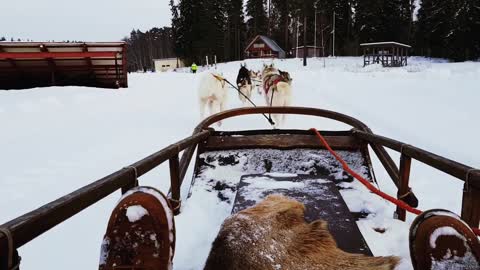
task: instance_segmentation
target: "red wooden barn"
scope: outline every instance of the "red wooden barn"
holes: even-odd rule
[[[286,54],[284,50],[273,40],[265,36],[261,35],[257,35],[250,43],[245,49],[246,57],[249,58],[285,58]]]
[[[128,87],[127,74],[126,43],[122,42],[88,43],[27,42],[0,42],[0,89],[23,89],[50,86],[66,86],[71,85],[110,88]]]

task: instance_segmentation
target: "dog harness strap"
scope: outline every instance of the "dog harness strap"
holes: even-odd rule
[[[272,75],[270,79],[265,82],[264,89],[266,94],[268,94],[270,87],[274,85],[276,86],[278,83],[285,80],[283,76],[279,75]]]

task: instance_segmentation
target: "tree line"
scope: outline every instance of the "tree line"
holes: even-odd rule
[[[132,30],[129,37],[122,39],[127,43],[127,47],[128,71],[153,70],[153,60],[158,59],[175,57],[172,32],[172,27],[164,27],[162,28],[153,28],[145,32],[138,30]]]
[[[245,46],[257,35],[266,35],[271,37],[288,53],[298,45],[303,46],[304,35],[303,28],[306,21],[306,44],[323,47],[326,55],[331,55],[334,49],[336,55],[360,55],[359,43],[381,41],[395,41],[412,45],[414,54],[423,56],[448,58],[457,61],[472,60],[480,58],[480,0],[422,0],[418,8],[415,0],[245,0],[170,0],[172,15],[172,32],[174,53],[188,62],[201,61],[208,55],[216,55],[219,62],[243,59]],[[335,36],[335,49],[333,45],[333,32]]]

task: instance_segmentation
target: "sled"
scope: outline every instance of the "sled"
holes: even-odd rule
[[[244,115],[277,114],[291,114],[312,116],[334,120],[349,125],[351,129],[343,131],[319,131],[331,147],[355,170],[361,172],[364,178],[375,185],[376,180],[370,156],[375,155],[398,189],[397,199],[412,207],[417,207],[419,201],[409,186],[410,166],[412,158],[464,182],[464,189],[455,192],[463,192],[461,219],[473,228],[478,228],[480,217],[480,171],[468,166],[399,141],[374,134],[364,123],[350,116],[322,109],[295,107],[259,107],[228,110],[207,118],[196,127],[192,135],[149,156],[33,211],[8,222],[0,226],[0,270],[9,269],[20,263],[19,248],[59,224],[114,192],[121,190],[122,194],[139,185],[139,178],[164,162],[169,161],[171,188],[169,194],[169,204],[176,215],[181,215],[182,200],[195,195],[195,190],[206,187],[231,206],[233,214],[253,205],[268,194],[280,193],[297,199],[307,205],[306,220],[323,219],[328,222],[330,231],[341,249],[348,252],[371,255],[370,249],[355,222],[370,213],[350,211],[342,195],[342,190],[355,180],[344,171],[311,130],[274,130],[216,131],[210,127],[219,121]],[[226,182],[221,179],[205,179],[204,172],[209,169],[214,175],[217,169],[226,171],[235,169],[236,182]],[[387,152],[386,147],[401,154],[399,168]],[[405,221],[406,211],[400,207],[394,212],[397,219]],[[191,178],[184,177],[193,159],[194,166]],[[180,193],[188,188],[189,194]],[[435,186],[435,179],[430,180]]]

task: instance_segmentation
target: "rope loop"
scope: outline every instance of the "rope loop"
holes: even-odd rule
[[[399,197],[397,198],[402,200],[411,194],[412,194],[412,191],[410,187],[407,192],[405,194],[398,196]]]

